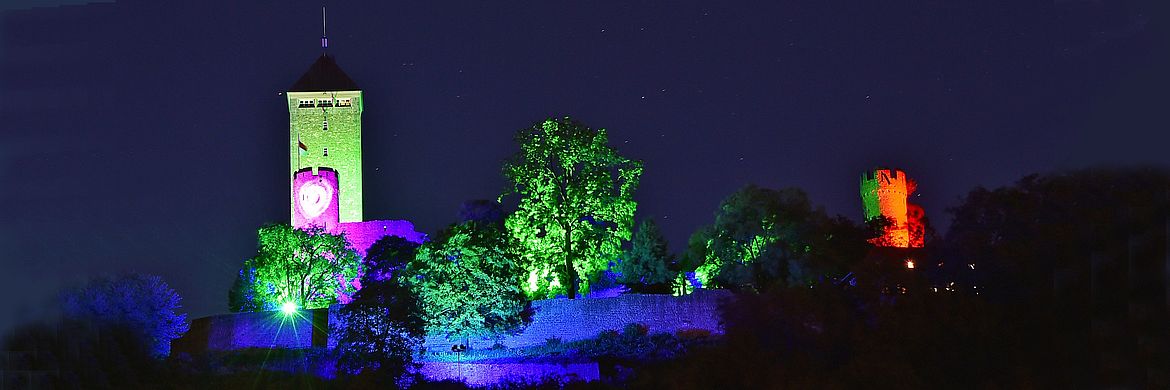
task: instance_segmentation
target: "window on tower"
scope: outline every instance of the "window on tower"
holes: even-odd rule
[[[332,107],[334,102],[330,99],[318,99],[317,104],[318,107]]]
[[[329,149],[325,148],[323,150],[323,156],[328,156],[328,150]]]
[[[311,99],[299,99],[299,103],[298,107],[301,108],[309,108],[314,107],[313,100]]]
[[[342,98],[337,100],[337,106],[340,107],[350,107],[352,106],[352,102],[351,98]]]

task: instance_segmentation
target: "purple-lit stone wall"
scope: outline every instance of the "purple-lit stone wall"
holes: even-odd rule
[[[621,330],[626,324],[639,323],[648,326],[651,333],[672,333],[684,329],[703,329],[717,334],[722,332],[717,308],[720,300],[731,295],[724,290],[699,290],[692,294],[681,296],[642,294],[630,294],[607,298],[557,299],[534,301],[532,305],[536,311],[533,322],[521,334],[507,337],[500,341],[505,347],[512,348],[545,345],[550,338],[558,338],[565,342],[593,338],[605,330]],[[439,335],[427,336],[424,345],[429,349],[447,351],[454,343]],[[496,341],[482,340],[472,342],[472,348],[489,348]]]
[[[316,309],[312,310],[302,310],[289,316],[279,311],[226,314],[200,318],[192,321],[190,329],[182,338],[175,341],[173,347],[176,351],[187,352],[240,350],[250,348],[285,348],[292,349],[322,346],[328,341],[327,326],[327,309]]]
[[[336,172],[327,168],[320,168],[315,176],[311,170],[298,171],[294,177],[293,188],[294,213],[292,227],[297,228],[305,228],[311,226],[321,227],[328,231],[337,230],[339,222],[339,204],[338,177]]]
[[[462,381],[472,386],[485,386],[497,384],[504,380],[516,381],[520,380],[537,381],[547,376],[554,376],[559,377],[563,380],[578,379],[590,381],[599,379],[598,363],[577,363],[563,364],[541,363],[476,363],[424,362],[419,371],[427,379],[435,381],[450,379]]]
[[[415,231],[413,224],[409,221],[403,220],[376,220],[372,221],[340,223],[337,229],[330,233],[344,233],[348,241],[357,252],[364,257],[368,248],[380,238],[388,236],[397,236],[412,242],[421,244],[426,238],[425,234]]]

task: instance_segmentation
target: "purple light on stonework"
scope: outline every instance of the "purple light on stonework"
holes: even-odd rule
[[[299,206],[303,215],[310,219],[318,217],[332,202],[333,188],[326,183],[320,183],[324,180],[305,182],[301,187],[299,193]]]
[[[396,236],[415,243],[421,244],[426,238],[425,234],[415,231],[413,224],[409,221],[403,220],[374,220],[376,221],[353,222],[339,223],[337,231],[345,234],[346,238],[357,252],[364,256],[366,251],[379,239],[388,236]]]
[[[304,228],[310,226],[319,226],[331,231],[335,229],[339,222],[339,194],[337,190],[338,178],[336,171],[325,168],[319,168],[316,176],[309,169],[296,173],[293,185],[293,197],[294,205],[293,228]]]

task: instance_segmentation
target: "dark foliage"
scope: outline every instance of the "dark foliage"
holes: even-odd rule
[[[667,243],[660,229],[653,219],[647,218],[640,223],[633,236],[631,249],[623,255],[616,267],[618,276],[617,282],[623,284],[631,291],[637,293],[669,293],[673,290],[671,284],[676,278],[677,271],[671,269],[674,262],[668,251]]]
[[[806,193],[796,188],[775,190],[748,185],[722,201],[716,213],[714,225],[697,230],[690,240],[682,269],[694,267],[699,279],[711,286],[743,291],[758,291],[776,287],[805,286],[844,275],[850,266],[862,258],[868,247],[864,240],[869,234],[865,229],[842,217],[829,217],[822,208],[813,206]]]
[[[994,326],[1002,318],[987,306],[957,294],[923,295],[916,299],[904,299],[887,306],[867,305],[843,288],[824,285],[812,288],[778,289],[762,294],[742,294],[722,308],[726,329],[722,342],[690,351],[680,358],[641,367],[627,385],[633,388],[707,389],[712,388],[863,388],[867,387],[916,388],[1007,386],[1027,382],[1029,378],[1012,355],[1000,355],[1004,351],[1009,351],[1013,340],[1011,330]]]
[[[361,280],[362,287],[354,297],[353,301],[338,310],[338,323],[333,330],[337,335],[338,370],[342,375],[359,374],[363,381],[391,386],[403,379],[413,361],[413,353],[419,346],[424,335],[424,323],[420,316],[419,302],[401,273],[414,257],[418,245],[397,237],[386,237],[372,245],[364,262],[366,271]]]
[[[6,374],[3,378],[6,388],[57,388],[65,389],[94,388],[146,388],[167,378],[166,365],[153,357],[150,344],[141,337],[141,330],[126,324],[114,323],[99,324],[81,321],[65,321],[60,323],[25,326],[13,332],[3,343],[3,349],[6,353],[0,371]]]
[[[113,327],[130,330],[137,333],[155,356],[161,357],[169,354],[171,341],[183,335],[189,328],[185,313],[178,313],[180,298],[160,277],[152,275],[128,274],[116,277],[92,279],[83,287],[66,291],[62,295],[62,311],[65,318],[71,321],[92,323],[100,327]]]
[[[255,269],[251,268],[246,268],[238,271],[235,279],[228,293],[228,302],[229,310],[234,313],[241,312],[251,312],[265,310],[258,303],[257,295],[255,289],[257,287]]]
[[[1166,290],[1170,277],[1165,276],[1170,202],[1170,174],[1160,169],[1140,168],[1136,169],[1092,169],[1053,174],[1027,176],[1011,186],[991,190],[978,188],[970,192],[960,205],[950,210],[955,216],[946,237],[936,283],[976,293],[1008,311],[1024,338],[1016,347],[1032,362],[1044,362],[1068,374],[1051,377],[1046,387],[1075,387],[1087,383],[1126,387],[1170,387],[1170,338],[1164,330],[1170,328]]]

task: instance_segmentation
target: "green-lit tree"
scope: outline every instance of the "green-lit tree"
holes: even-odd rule
[[[493,338],[520,330],[529,321],[528,301],[520,287],[522,269],[519,263],[519,257],[509,243],[509,236],[496,225],[472,221],[448,227],[437,239],[423,243],[408,271],[413,277],[411,283],[420,302],[428,333],[442,333],[450,340],[465,340],[471,338]]]
[[[243,280],[232,287],[235,291],[228,293],[233,305],[243,310],[274,310],[287,303],[292,303],[301,308],[322,308],[336,302],[340,296],[351,296],[356,289],[353,283],[360,271],[359,257],[343,236],[326,233],[321,228],[295,229],[286,224],[274,224],[259,228],[257,252],[253,258],[246,260],[239,277]]]
[[[631,249],[622,258],[616,267],[619,275],[617,281],[627,287],[632,291],[642,293],[671,293],[671,283],[675,278],[675,273],[670,270],[672,261],[665,238],[653,219],[647,219],[642,221],[633,236]]]
[[[688,250],[689,262],[699,263],[695,271],[697,279],[705,286],[738,289],[759,289],[777,286],[808,285],[828,277],[840,276],[853,263],[864,257],[866,247],[864,229],[841,217],[831,218],[820,208],[814,208],[804,192],[794,188],[775,190],[749,185],[726,198],[719,207],[714,224],[700,231],[701,237],[692,237]]]
[[[620,156],[615,149],[607,145],[608,139],[605,129],[595,130],[569,118],[547,120],[518,132],[515,138],[522,149],[504,165],[504,176],[510,181],[510,192],[519,195],[518,209],[505,220],[507,229],[520,245],[528,270],[525,292],[532,298],[552,297],[562,293],[572,298],[588,290],[587,276],[604,269],[619,256],[623,242],[630,239],[634,213],[637,205],[633,198],[642,170],[642,163]]]

